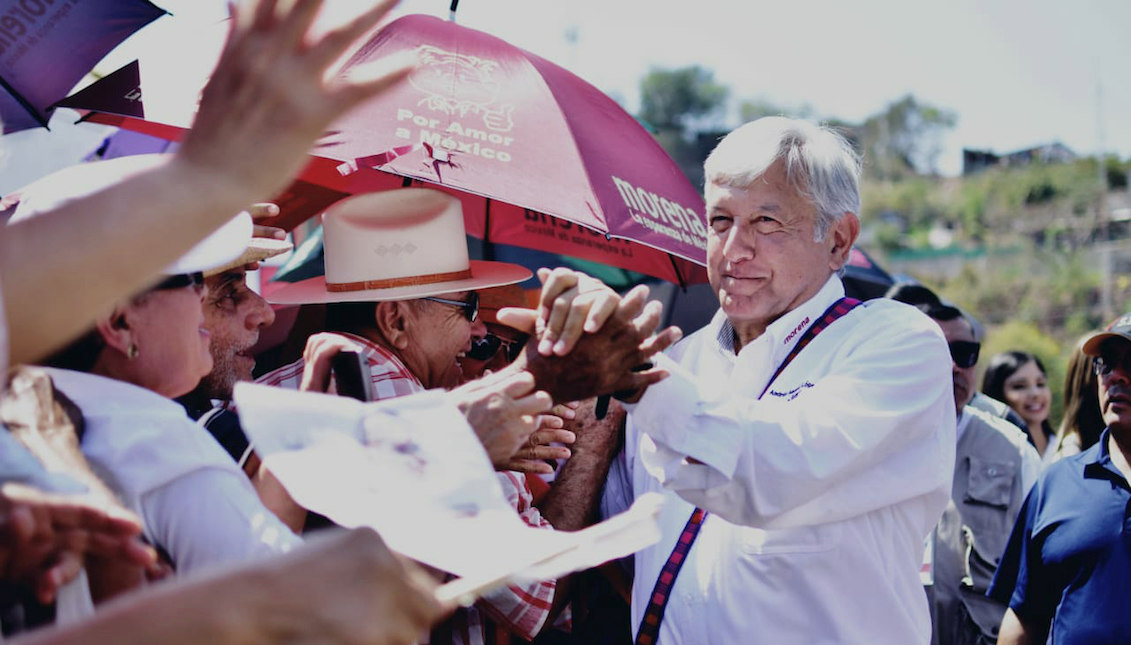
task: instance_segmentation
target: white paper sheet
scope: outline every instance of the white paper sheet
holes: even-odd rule
[[[414,559],[465,578],[480,593],[496,582],[522,578],[549,579],[626,555],[657,541],[659,500],[650,498],[627,513],[575,534],[527,527],[506,499],[484,450],[463,416],[436,391],[367,405],[343,397],[305,393],[243,383],[236,386],[235,397],[243,426],[265,464],[299,504],[347,527],[367,526],[379,532],[390,547]]]

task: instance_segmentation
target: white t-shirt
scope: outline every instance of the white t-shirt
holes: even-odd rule
[[[179,573],[239,562],[286,551],[302,541],[261,503],[249,480],[207,431],[189,419],[182,406],[151,391],[124,382],[76,371],[49,369],[55,384],[82,410],[86,426],[81,449],[96,473],[121,499],[124,504],[142,518],[146,537],[168,553]]]

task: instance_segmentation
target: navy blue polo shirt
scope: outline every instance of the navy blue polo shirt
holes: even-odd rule
[[[1131,485],[1112,463],[1108,449],[1108,430],[1097,444],[1086,451],[1053,464],[1036,482],[1021,510],[988,595],[1008,605],[1026,622],[1051,626],[1052,643],[1059,645],[1099,645],[1131,642]]]

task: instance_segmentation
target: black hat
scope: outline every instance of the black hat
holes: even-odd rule
[[[937,320],[951,320],[961,317],[965,317],[962,311],[956,306],[942,299],[930,289],[920,284],[912,283],[899,283],[891,287],[886,294],[886,297],[915,307],[930,317]]]

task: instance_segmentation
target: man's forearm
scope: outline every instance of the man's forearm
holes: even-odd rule
[[[558,530],[579,530],[595,522],[597,503],[612,461],[618,448],[626,414],[619,404],[612,404],[605,418],[598,421],[593,414],[595,399],[583,403],[577,411],[577,417],[565,426],[575,432],[577,438],[575,444],[571,447],[572,455],[564,464],[550,491],[539,504],[539,509],[544,517]]]
[[[35,362],[84,331],[116,301],[143,289],[166,265],[259,197],[201,173],[180,172],[182,164],[172,164],[134,177],[97,194],[69,203],[57,211],[14,224],[0,233],[0,277],[9,332],[12,363]],[[62,248],[69,249],[64,255],[56,251]]]
[[[141,593],[127,595],[104,606],[87,621],[61,628],[47,628],[12,641],[18,645],[145,645],[159,642],[168,645],[190,645],[198,643],[213,643],[227,645],[261,642],[262,635],[256,633],[255,612],[244,611],[264,592],[246,575],[225,578],[212,578],[182,583],[167,583],[148,589]]]
[[[1032,621],[1023,619],[1010,608],[1006,612],[1002,622],[997,641],[998,645],[1039,645],[1046,641],[1047,627],[1042,629]]]

